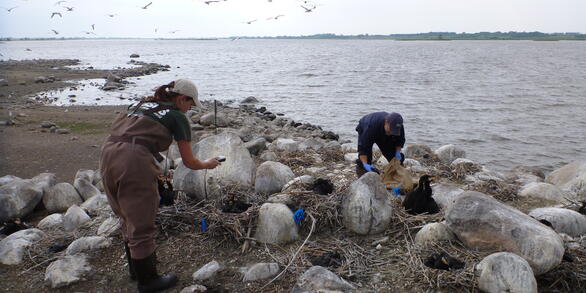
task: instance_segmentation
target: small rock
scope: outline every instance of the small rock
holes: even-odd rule
[[[55,130],[55,133],[60,134],[69,134],[70,132],[70,130],[69,129],[59,128]]]
[[[320,266],[313,266],[307,270],[304,274],[300,276],[292,292],[341,292],[352,292],[356,289],[354,286],[338,276],[334,273]]]
[[[76,255],[68,255],[58,260],[51,263],[47,268],[45,272],[45,281],[49,282],[52,288],[58,288],[66,286],[80,280],[85,273],[91,271],[91,267],[87,261],[87,256],[83,254]]]
[[[72,231],[76,229],[80,226],[89,221],[90,221],[90,217],[79,207],[75,205],[72,205],[67,211],[64,217],[63,222],[64,227],[66,231]]]
[[[293,219],[293,213],[286,205],[278,203],[265,203],[260,207],[257,223],[257,229],[254,238],[263,243],[275,243],[279,244],[291,242],[299,238],[298,232],[298,228]]]
[[[107,219],[99,226],[97,233],[98,236],[108,237],[112,235],[116,232],[117,232],[121,225],[120,220],[115,217],[111,217]]]
[[[38,223],[37,227],[44,230],[46,229],[50,229],[59,228],[63,227],[63,215],[59,213],[54,213],[44,218]]]
[[[89,237],[82,237],[74,241],[68,246],[66,251],[66,255],[73,255],[82,252],[91,252],[101,248],[103,248],[111,246],[112,242],[110,239],[100,236],[91,236]]]
[[[130,58],[139,58],[140,56],[138,54],[134,53],[130,55]]]
[[[249,268],[244,275],[243,281],[253,281],[267,279],[273,277],[278,274],[279,270],[279,265],[276,263],[257,263]]]
[[[443,241],[452,241],[456,240],[455,236],[444,223],[429,223],[424,226],[417,233],[415,237],[415,242],[421,245],[425,245],[429,243],[433,243]]]
[[[48,121],[45,121],[41,122],[41,127],[44,128],[50,128],[54,126],[56,126],[56,124],[52,122]]]
[[[191,285],[191,286],[183,288],[180,292],[181,293],[188,293],[203,292],[207,292],[207,287],[206,287],[202,285]]]
[[[22,262],[25,250],[35,242],[45,236],[45,233],[38,229],[33,228],[31,229],[21,230],[13,233],[0,241],[0,263],[7,265],[12,265],[19,264]]]
[[[208,263],[199,269],[192,275],[194,280],[196,281],[200,281],[207,280],[213,278],[221,269],[221,265],[215,260]]]
[[[240,103],[243,104],[254,104],[259,102],[260,101],[253,96],[249,96],[249,97],[243,99]]]

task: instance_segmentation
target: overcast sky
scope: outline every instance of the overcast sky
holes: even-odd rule
[[[151,0],[68,0],[56,5],[57,0],[0,0],[0,37],[60,37],[95,36],[91,32],[100,37],[207,37],[305,35],[321,33],[352,34],[378,34],[411,33],[438,31],[466,32],[493,31],[586,32],[586,0],[321,0],[317,1],[287,0],[230,0],[206,4],[200,0],[153,0],[151,5],[142,10]],[[300,5],[311,8],[315,5],[314,11],[306,12]],[[60,12],[62,17],[56,15],[51,19],[52,12]],[[267,18],[282,15],[276,20]],[[73,7],[73,11],[66,11],[66,7]],[[244,22],[257,20],[249,24]],[[58,36],[52,30],[58,31]]]

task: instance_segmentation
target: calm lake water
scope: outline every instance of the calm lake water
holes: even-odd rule
[[[102,104],[128,104],[119,98],[149,95],[154,87],[180,77],[186,77],[197,82],[202,100],[217,99],[223,101],[255,96],[272,111],[286,113],[287,117],[320,125],[341,134],[342,138],[356,140],[354,128],[363,115],[376,111],[400,112],[404,118],[408,143],[424,143],[434,149],[445,144],[456,144],[466,149],[468,158],[498,170],[507,170],[519,165],[544,167],[549,170],[575,160],[585,158],[586,134],[586,42],[482,41],[413,41],[407,42],[384,40],[240,40],[234,41],[103,40],[6,42],[0,44],[1,59],[64,58],[78,58],[86,66],[105,69],[128,66],[129,54],[138,53],[141,61],[172,65],[172,71],[129,80],[137,83],[120,92],[106,92],[88,87],[76,93],[77,104],[94,104],[99,96]],[[69,91],[49,94],[60,98],[57,104],[67,106]]]

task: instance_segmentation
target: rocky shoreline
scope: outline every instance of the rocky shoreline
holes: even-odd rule
[[[357,156],[355,145],[318,126],[296,122],[279,113],[273,113],[253,98],[218,105],[216,117],[211,103],[204,103],[204,108],[188,112],[194,141],[193,152],[200,159],[224,154],[228,160],[216,171],[192,171],[183,166],[175,144],[171,147],[161,168],[169,167],[178,196],[175,206],[161,208],[158,214],[160,271],[176,271],[181,281],[171,292],[312,292],[320,290],[336,292],[422,292],[432,290],[439,292],[499,292],[510,290],[517,292],[575,292],[586,289],[586,219],[581,202],[586,199],[586,162],[574,162],[548,174],[534,168],[519,167],[507,172],[495,172],[466,158],[466,151],[455,145],[447,145],[434,150],[424,145],[407,145],[405,166],[415,181],[423,174],[436,176],[432,196],[441,209],[439,215],[408,215],[401,204],[403,196],[393,196],[374,172],[356,178],[353,161]],[[0,273],[3,277],[3,289],[12,292],[111,292],[134,292],[135,284],[129,280],[116,219],[108,205],[97,170],[98,151],[96,147],[87,160],[97,163],[88,167],[75,164],[68,165],[75,177],[38,170],[26,178],[11,172],[0,174],[0,221],[23,220],[25,229],[0,238]],[[58,134],[61,122],[18,117],[15,125],[4,127],[1,134],[7,137],[15,134],[14,129],[33,129],[34,135],[61,139],[78,135],[80,140],[67,140],[68,144],[80,144],[87,137],[98,146],[107,134],[107,123],[122,107],[81,107],[75,120],[101,108],[103,115],[95,118],[96,125],[101,121],[100,134],[70,133]],[[37,106],[19,103],[19,111],[28,111]],[[376,152],[377,166],[389,163]],[[209,225],[207,233],[201,230],[202,218]],[[54,107],[55,118],[64,115],[61,109]],[[439,256],[439,265],[433,263],[433,256]],[[449,270],[437,269],[443,262]]]

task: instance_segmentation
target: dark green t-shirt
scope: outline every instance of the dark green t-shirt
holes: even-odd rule
[[[191,136],[190,125],[184,113],[179,110],[175,107],[176,108],[162,110],[149,114],[144,115],[160,123],[166,127],[172,133],[173,137],[176,141],[186,140],[191,142]],[[144,102],[134,113],[138,114],[145,110],[154,108],[160,105],[154,102]],[[134,109],[138,103],[135,103],[129,107],[129,114],[133,113]]]

